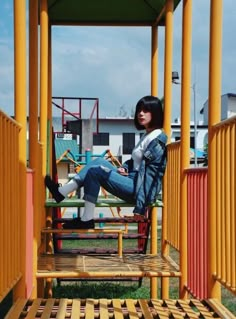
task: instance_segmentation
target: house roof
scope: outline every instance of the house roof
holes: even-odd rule
[[[55,139],[55,143],[56,159],[57,160],[62,156],[64,152],[65,152],[68,150],[74,155],[79,153],[79,149],[76,140],[67,140]],[[69,162],[69,159],[65,157],[64,157],[60,160],[63,162]],[[68,156],[72,157],[71,155]]]
[[[228,93],[221,95],[221,98],[225,96],[229,97],[227,98],[234,97],[235,98],[236,97],[236,93]],[[204,110],[204,108],[205,104],[209,101],[207,99],[205,103],[204,104],[204,105],[200,111],[200,114],[203,114]]]
[[[119,26],[141,26],[164,25],[164,16],[166,0],[86,0],[48,0],[48,7],[49,21],[51,25],[78,25],[101,26],[110,26],[114,25]],[[177,7],[181,0],[174,0],[174,9]]]

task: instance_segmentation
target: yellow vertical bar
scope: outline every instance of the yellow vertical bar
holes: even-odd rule
[[[15,118],[22,126],[19,136],[19,141],[20,179],[16,185],[17,192],[20,193],[18,211],[20,215],[20,221],[19,228],[21,231],[21,238],[19,258],[22,272],[22,277],[15,290],[15,297],[23,297],[25,294],[25,272],[26,240],[26,163],[27,165],[26,156],[26,137],[27,119],[26,108],[27,104],[26,85],[26,0],[14,0],[14,51],[15,71],[14,75],[15,95]]]
[[[157,26],[153,26],[151,30],[151,41],[152,39],[151,48],[151,95],[156,96],[158,96],[158,54],[158,28]]]
[[[122,257],[123,251],[123,234],[124,233],[120,232],[118,234],[118,256],[121,257]]]
[[[230,254],[231,249],[230,230],[231,226],[230,203],[231,198],[230,197],[230,128],[227,124],[225,135],[226,133],[225,140],[225,149],[226,147],[225,154],[226,159],[225,172],[225,177],[226,181],[225,190],[225,218],[226,222],[225,229],[226,239],[225,237],[226,245],[226,285],[230,285],[231,275],[230,276],[231,271]]]
[[[220,169],[218,173],[221,173],[221,192],[218,196],[221,194],[221,210],[220,214],[221,220],[220,218],[221,238],[221,281],[222,279],[224,283],[225,281],[225,235],[226,237],[225,230],[225,224],[226,226],[225,219],[225,167],[226,163],[225,158],[225,130],[224,128],[220,130],[221,132],[221,139],[220,141],[222,153],[221,154],[221,164]]]
[[[173,49],[173,8],[174,10],[173,0],[167,0],[166,3],[166,12],[165,35],[165,50],[164,73],[164,110],[165,114],[164,119],[164,129],[170,141],[171,131],[171,116],[172,94],[172,71]]]
[[[222,236],[221,221],[221,196],[217,196],[216,199],[216,232],[218,240],[216,242],[216,251],[217,255],[216,258],[216,268],[217,274],[221,274],[221,254],[222,256],[221,249],[221,240]],[[221,140],[221,135],[219,130],[217,130],[216,135],[216,143],[217,147],[216,152],[216,171],[221,173],[221,166],[222,168],[221,161],[221,156],[222,152],[220,140]],[[216,192],[217,194],[221,194],[222,185],[221,180],[221,175],[222,174],[218,173],[216,177]]]
[[[49,135],[47,148],[47,168],[48,172],[52,173],[52,135],[52,102],[51,104],[52,98],[52,55],[51,30],[51,25],[49,26],[48,43],[48,110],[49,130],[48,135]]]
[[[216,137],[213,130],[213,125],[220,121],[221,97],[221,71],[222,37],[222,0],[211,0],[210,11],[210,39],[209,78],[209,90],[208,121],[209,125],[208,130],[208,190],[209,197],[208,204],[208,232],[209,236],[208,241],[208,245],[209,256],[208,261],[209,263],[208,268],[209,272],[208,277],[208,293],[210,298],[220,298],[220,285],[213,277],[213,275],[216,271],[216,216],[215,212],[216,210],[216,173],[216,161],[215,157],[216,151]]]
[[[157,30],[158,32],[157,26],[153,26],[151,30],[152,35],[151,38],[151,55],[152,53],[151,60],[151,94],[157,97],[158,87],[157,79],[158,75],[158,51]],[[157,214],[158,216],[157,208],[152,208],[151,217],[151,245],[150,250],[151,254],[156,254],[157,252]],[[157,298],[158,285],[157,284],[157,278],[151,278],[150,281],[150,289],[152,298]]]
[[[235,154],[236,144],[235,136],[236,132],[236,121],[234,122],[231,128],[230,137],[230,150],[231,176],[230,191],[231,197],[230,201],[231,223],[231,286],[236,288],[236,270],[235,272],[236,266],[236,245],[235,241],[236,227],[236,218],[235,193],[234,194],[235,190],[236,171],[235,166],[236,158]]]
[[[172,71],[173,49],[173,13],[174,7],[173,0],[166,0],[166,12],[165,19],[166,17],[165,30],[165,50],[164,73],[164,130],[168,136],[168,140],[170,141],[171,131],[171,117],[172,95]],[[162,221],[162,255],[168,255],[169,253],[168,245],[166,244],[167,232],[167,196],[167,177],[164,177],[163,184],[163,204],[164,202]],[[169,298],[169,278],[162,278],[162,287],[161,291],[163,300]]]
[[[42,144],[43,148],[42,159],[42,175],[44,176],[46,173],[46,165],[47,131],[47,121],[48,99],[48,13],[47,0],[41,0],[40,13],[40,140]]]
[[[3,181],[1,178],[0,189],[0,250],[4,255],[4,248],[3,241],[4,243],[3,230],[3,224],[4,212],[4,208],[3,195],[4,197],[3,188]],[[0,171],[3,172],[3,162],[6,156],[3,152],[3,147],[4,143],[3,138],[3,115],[0,109],[0,154],[2,154],[2,156],[0,156]],[[4,270],[4,258],[0,258],[0,299],[2,295],[4,289],[3,280],[4,274],[3,268]]]
[[[38,105],[38,0],[29,0],[29,166],[38,173]],[[37,297],[37,282],[36,278],[37,264],[37,255],[38,245],[37,240],[38,222],[40,211],[38,208],[39,189],[37,188],[38,181],[36,172],[33,176],[34,180],[33,194],[34,216],[34,232],[33,255],[33,285],[34,289],[32,293],[33,298]]]
[[[182,274],[180,280],[180,298],[187,298],[187,292],[185,288],[187,284],[187,177],[184,170],[189,167],[189,159],[190,137],[190,116],[191,94],[191,50],[192,28],[192,0],[183,0],[183,19],[182,42],[182,75],[181,84],[182,82],[181,91],[181,144],[180,175],[180,246],[180,268]]]

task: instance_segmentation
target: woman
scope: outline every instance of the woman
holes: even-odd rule
[[[146,96],[138,101],[135,112],[134,123],[138,130],[146,130],[138,143],[132,151],[131,159],[125,162],[122,166],[118,168],[114,166],[108,161],[102,158],[97,158],[89,163],[68,183],[60,187],[47,175],[45,178],[45,184],[56,201],[60,202],[70,193],[84,186],[84,193],[85,205],[82,217],[74,219],[63,224],[63,229],[71,229],[75,228],[82,229],[87,229],[94,228],[94,212],[95,206],[101,186],[110,193],[134,205],[134,214],[138,214],[143,215],[147,207],[155,201],[161,189],[161,185],[166,165],[166,149],[167,135],[162,131],[163,123],[163,114],[162,105],[159,99],[153,96]]]

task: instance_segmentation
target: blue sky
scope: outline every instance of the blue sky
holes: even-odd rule
[[[52,35],[53,42],[52,46],[53,52],[53,96],[62,96],[95,97],[100,100],[100,117],[119,115],[121,107],[130,115],[133,108],[139,98],[150,93],[150,39],[151,33],[149,28],[123,28],[67,27],[54,27]],[[208,96],[208,63],[209,41],[209,12],[210,0],[193,0],[193,14],[192,59],[193,63],[192,72],[192,83],[196,83],[196,101],[197,111],[201,109]],[[0,108],[10,116],[14,111],[14,87],[13,34],[13,1],[7,0],[0,0]],[[236,30],[236,11],[235,0],[223,0],[223,41],[222,64],[222,94],[229,93],[236,93],[236,44],[234,30]],[[182,2],[175,12],[174,21],[174,44],[173,71],[181,72],[181,26]],[[163,96],[163,46],[164,30],[160,27],[159,32],[159,95]],[[177,117],[179,112],[180,98],[180,85],[173,85],[173,103],[172,118]]]

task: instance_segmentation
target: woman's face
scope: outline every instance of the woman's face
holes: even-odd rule
[[[152,116],[151,112],[144,109],[140,109],[139,113],[138,111],[137,117],[139,124],[145,127],[146,129],[149,128],[149,125],[152,119]]]

